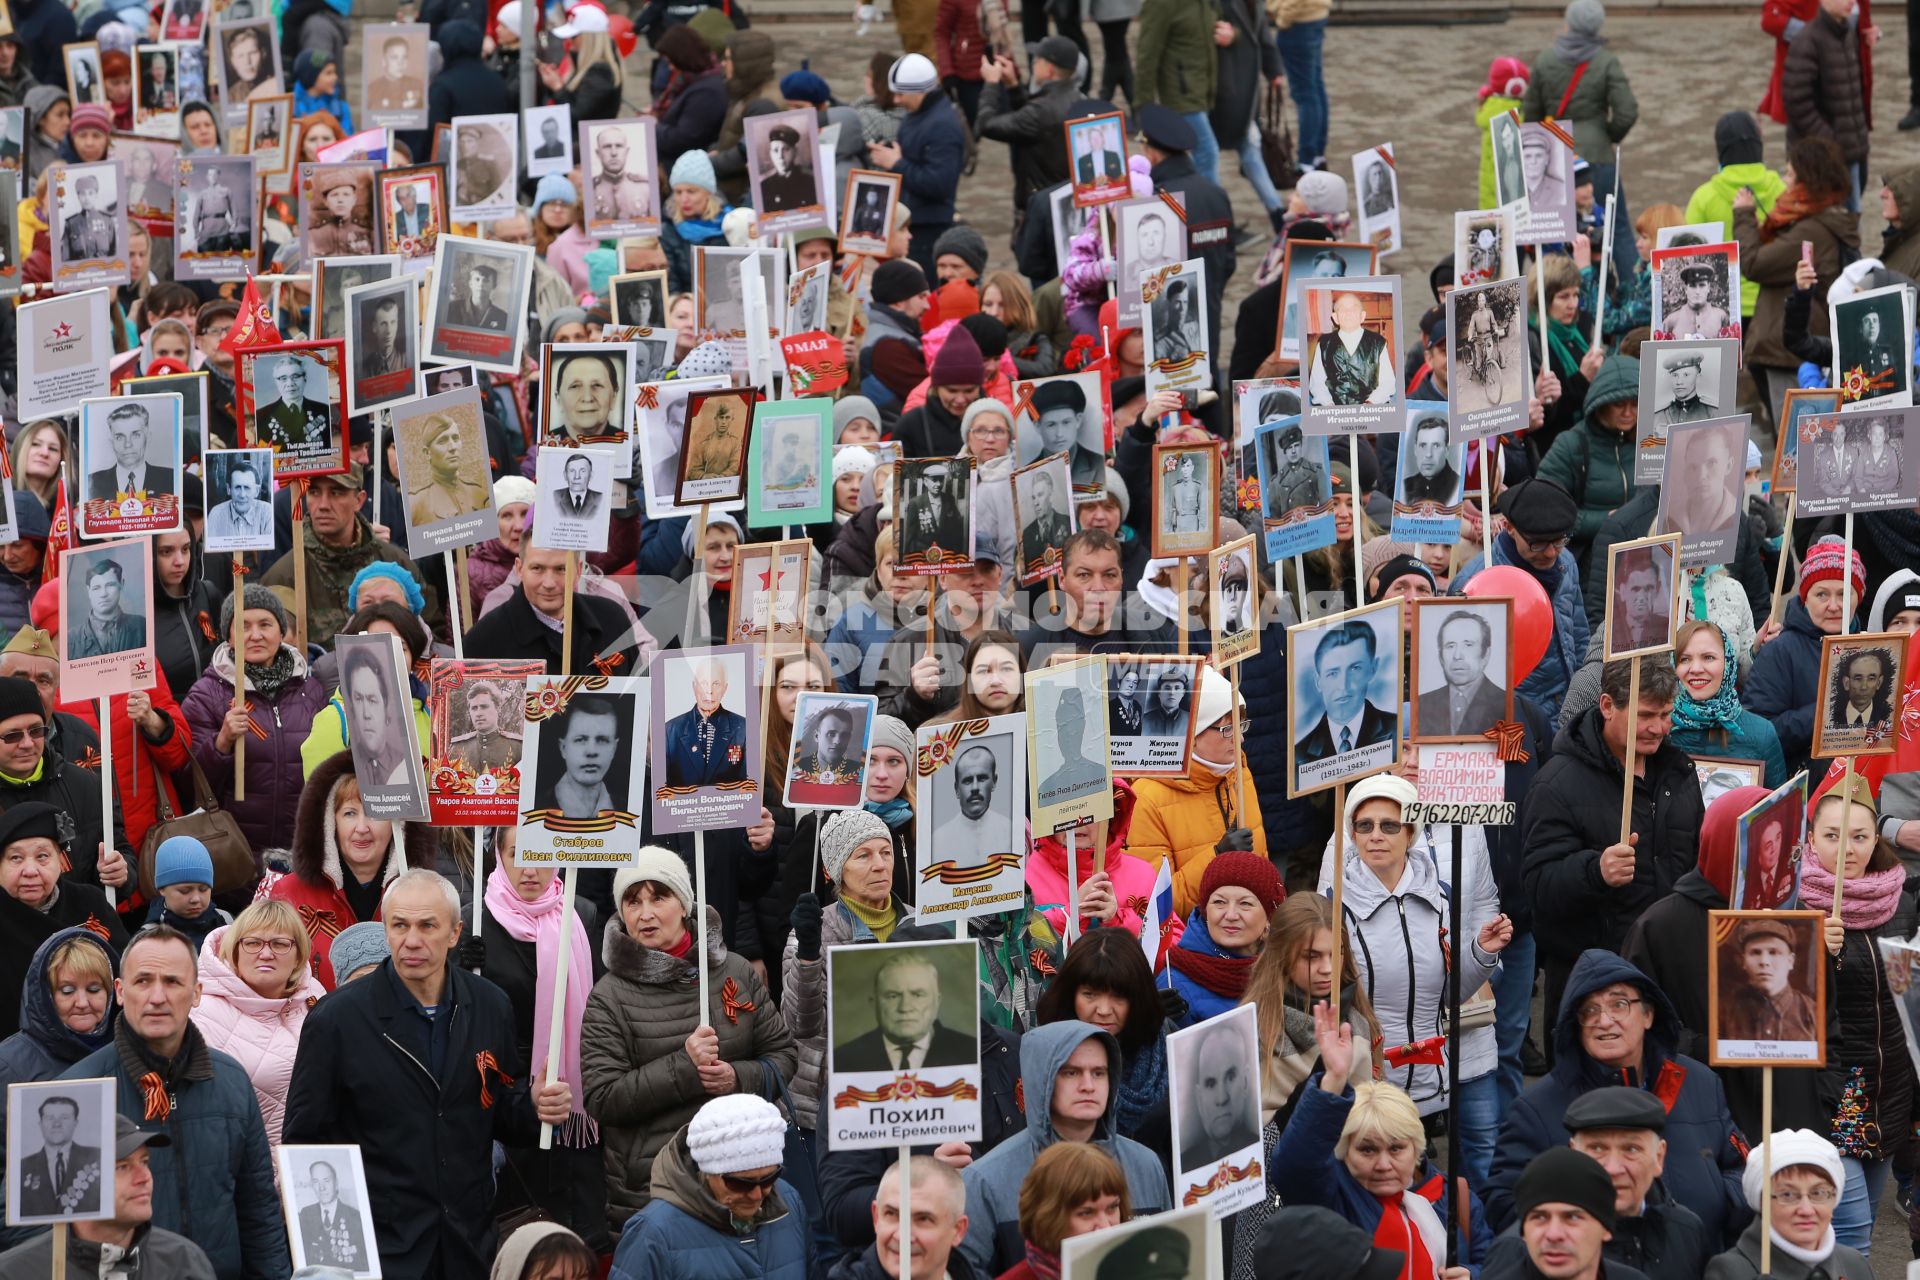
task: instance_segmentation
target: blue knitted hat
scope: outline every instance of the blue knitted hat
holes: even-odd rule
[[[154,882],[156,890],[179,884],[204,884],[211,887],[214,881],[213,865],[208,849],[202,841],[190,836],[173,836],[162,842],[155,853]]]

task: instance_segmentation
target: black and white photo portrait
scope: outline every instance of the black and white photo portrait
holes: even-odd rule
[[[268,448],[208,450],[204,456],[206,496],[205,548],[209,552],[271,551],[275,546],[272,455]]]
[[[74,105],[96,104],[109,105],[106,97],[99,45],[94,42],[68,44],[62,47],[68,86],[68,97]]]
[[[1205,1181],[1215,1166],[1252,1148],[1258,1151],[1261,1120],[1259,1056],[1255,1049],[1256,1031],[1251,1007],[1239,1006],[1244,1012],[1219,1015],[1168,1036],[1169,1090],[1176,1124],[1179,1182]]]
[[[841,210],[840,243],[842,252],[878,256],[886,254],[894,220],[894,210],[902,184],[901,175],[891,173],[856,169],[848,173],[845,207]],[[1070,198],[1071,188],[1062,186],[1063,198]],[[1069,202],[1068,217],[1074,213]]]
[[[1651,260],[1652,313],[1655,319],[1653,338],[1664,340],[1735,338],[1740,337],[1740,280],[1737,245],[1656,249]]]
[[[123,196],[123,166],[117,161],[110,160],[87,164],[63,164],[52,168],[48,196],[55,219],[51,245],[52,273],[62,289],[126,283],[131,279],[128,258],[128,218]]]
[[[1206,350],[1206,337],[1201,309],[1203,300],[1200,282],[1182,274],[1166,280],[1147,309],[1152,335],[1151,357],[1153,361],[1182,361]]]
[[[533,788],[535,806],[575,820],[593,819],[610,812],[631,813],[633,766],[645,753],[636,753],[636,697],[585,691],[574,693],[558,715],[538,723],[538,758]]]
[[[920,785],[932,808],[932,832],[936,835],[939,856],[962,868],[982,866],[996,855],[1018,853],[1024,838],[1025,796],[1014,760],[1024,753],[1024,744],[1006,729],[977,736],[969,735],[955,745],[949,761]]]
[[[508,216],[516,209],[514,189],[518,170],[518,119],[512,115],[461,116],[454,119],[454,146],[449,180],[452,188],[452,216],[456,221],[469,222]]]
[[[437,317],[444,323],[456,327],[498,333],[508,328],[508,315],[499,298],[503,282],[502,266],[479,253],[457,253],[451,259],[451,277],[441,286],[442,307]]]
[[[342,381],[339,348],[316,346],[308,351],[282,351],[243,355],[239,368],[249,376],[255,408],[247,442],[273,448],[277,476],[283,480],[297,473],[319,474],[344,470],[344,406],[335,398]]]
[[[1503,208],[1525,203],[1528,193],[1521,135],[1521,124],[1515,114],[1501,113],[1492,117],[1489,126],[1497,205]]]
[[[1205,445],[1155,445],[1151,487],[1153,516],[1150,542],[1154,558],[1205,553],[1214,546],[1218,520],[1219,457],[1214,447]]]
[[[534,546],[563,550],[600,550],[606,548],[611,514],[613,475],[613,449],[551,447],[542,448],[536,460],[536,488],[539,500],[534,504],[534,526],[530,534]]]
[[[178,137],[180,124],[179,114],[182,103],[179,93],[177,49],[169,45],[140,44],[135,47],[133,59],[135,71],[135,131],[162,137]]]
[[[1216,548],[1208,556],[1208,626],[1212,636],[1211,664],[1218,670],[1224,670],[1259,651],[1260,635],[1256,590],[1255,541],[1253,535],[1246,535]]]
[[[175,194],[176,279],[225,280],[242,275],[254,254],[254,184],[255,162],[252,156],[191,156],[178,161],[179,182]]]
[[[420,771],[420,752],[407,677],[408,665],[398,637],[388,633],[338,637],[340,690],[356,772],[363,785],[378,790],[405,786],[410,776]]]
[[[1417,741],[1482,741],[1487,730],[1513,718],[1510,670],[1511,605],[1510,601],[1453,598],[1413,601],[1413,738]]]
[[[1744,515],[1744,482],[1749,419],[1745,415],[1676,425],[1669,434],[1660,502],[1659,528],[1684,535],[1682,566],[1726,563],[1733,554],[1735,536]]]
[[[489,371],[519,374],[518,360],[528,325],[524,323],[535,258],[534,247],[442,234],[436,237],[433,266],[434,289],[425,356],[432,360],[453,363],[471,363]]]
[[[1815,720],[1812,756],[1819,759],[1845,755],[1884,755],[1894,751],[1896,732],[1895,715],[1904,685],[1903,657],[1907,647],[1898,635],[1839,635],[1822,637],[1819,700]]]
[[[84,479],[77,517],[81,537],[97,538],[180,529],[184,512],[181,504],[184,439],[182,398],[176,394],[154,394],[82,401],[78,443],[78,459]]]
[[[1648,341],[1643,345],[1640,360],[1640,409],[1636,431],[1635,482],[1652,484],[1660,481],[1668,441],[1675,425],[1716,419],[1732,411],[1740,347],[1732,339]]]
[[[1290,628],[1287,648],[1289,679],[1295,710],[1289,777],[1290,795],[1304,794],[1375,770],[1399,759],[1403,627],[1399,601],[1389,601]]]
[[[1912,372],[1913,322],[1911,291],[1903,284],[1865,291],[1832,306],[1830,329],[1834,346],[1834,380],[1845,405],[1869,403],[1903,406],[1913,404]]]
[[[275,1149],[279,1184],[289,1223],[289,1240],[294,1268],[333,1267],[357,1277],[374,1276],[380,1269],[374,1225],[359,1146],[285,1145]]]
[[[1182,209],[1157,196],[1149,199],[1129,201],[1115,207],[1115,292],[1119,324],[1125,327],[1139,327],[1142,281],[1187,259],[1187,230]]]
[[[585,204],[586,231],[593,237],[655,234],[659,220],[659,199],[655,165],[655,122],[650,118],[632,118],[608,121],[589,121],[579,124],[579,155],[587,185]]]
[[[569,105],[562,103],[551,106],[527,108],[522,114],[524,130],[523,144],[526,172],[529,177],[538,177],[550,173],[567,173],[573,166],[572,112]]]
[[[128,539],[62,553],[62,613],[63,685],[66,695],[80,700],[100,692],[123,692],[135,687],[132,683],[101,690],[80,687],[79,671],[67,667],[99,659],[116,660],[108,665],[108,675],[122,673],[126,664],[151,653],[153,643],[151,563],[146,539]]]
[[[1445,509],[1460,504],[1464,480],[1465,448],[1453,443],[1446,413],[1435,410],[1413,415],[1400,439],[1396,502],[1408,506],[1432,504]]]
[[[1262,503],[1266,519],[1283,520],[1297,512],[1310,511],[1330,501],[1329,465],[1326,459],[1327,447],[1323,437],[1310,443],[1296,420],[1271,431],[1262,431],[1257,436],[1263,452]]]
[[[1150,655],[1125,655],[1108,657],[1107,720],[1110,752],[1115,772],[1128,776],[1184,776],[1189,766],[1194,692],[1202,656]]]
[[[1519,275],[1513,209],[1503,207],[1496,210],[1458,211],[1455,215],[1454,249],[1456,286],[1479,284]]]
[[[1013,473],[1011,482],[1018,537],[1019,582],[1025,586],[1059,573],[1065,542],[1075,530],[1072,490],[1065,458],[1057,453]]]
[[[812,107],[749,117],[745,123],[744,141],[753,206],[760,212],[762,233],[792,224],[796,220],[819,221],[824,203],[817,166],[818,152],[818,120]]]
[[[1671,649],[1675,634],[1679,540],[1675,534],[1616,544],[1609,549],[1605,654],[1607,661]]]
[[[1386,143],[1355,154],[1352,158],[1356,211],[1356,233],[1360,239],[1372,241],[1385,232],[1380,244],[1381,253],[1392,253],[1401,247],[1401,213],[1393,146]]]
[[[1275,353],[1282,359],[1300,360],[1301,322],[1300,303],[1304,290],[1312,281],[1371,275],[1376,259],[1376,247],[1370,244],[1291,240],[1283,246],[1283,283],[1284,301],[1279,345]]]
[[[428,120],[427,90],[428,26],[423,24],[370,24],[363,29],[365,56],[369,65],[364,69],[363,126],[415,129],[424,127]]]
[[[393,406],[416,398],[420,395],[420,355],[416,343],[420,328],[417,313],[419,289],[412,276],[361,286],[345,294],[349,375],[349,412],[360,413]]]
[[[228,126],[237,126],[245,123],[247,100],[255,96],[279,92],[281,88],[279,73],[280,59],[277,36],[277,22],[263,16],[214,22],[213,37],[223,119]]]
[[[785,803],[796,808],[851,808],[860,806],[864,795],[867,754],[877,705],[874,697],[808,690],[797,694],[793,719],[795,732],[789,747],[784,783]]]
[[[1529,364],[1525,284],[1519,280],[1503,280],[1456,289],[1447,297],[1447,390],[1450,413],[1460,420],[1458,438],[1463,443],[1511,427],[1524,427],[1527,419],[1526,402],[1534,371]],[[1486,412],[1504,408],[1503,414]]]
[[[1575,155],[1561,126],[1529,121],[1521,125],[1521,142],[1528,211],[1518,238],[1525,244],[1559,243],[1570,238],[1577,226],[1572,176]]]
[[[896,501],[896,534],[900,571],[913,575],[936,574],[971,565],[974,561],[973,480],[973,458],[965,456],[951,458],[902,460],[895,469]]]
[[[1105,397],[1098,373],[1072,373],[1015,385],[1015,442],[1018,465],[1025,467],[1046,456],[1065,454],[1071,481],[1076,491],[1089,492],[1103,487],[1106,470],[1104,428]]]
[[[668,326],[667,306],[666,271],[631,272],[611,278],[613,320],[617,326],[660,329]]]
[[[117,1124],[114,1080],[101,1078],[11,1084],[7,1093],[7,1223],[20,1226],[112,1218],[114,1214],[114,1176]]]
[[[362,285],[390,280],[399,271],[399,258],[387,255],[365,255],[357,257],[315,262],[315,302],[313,310],[316,337],[324,339],[344,339],[346,331],[345,293]]]

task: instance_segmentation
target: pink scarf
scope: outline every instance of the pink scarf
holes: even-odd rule
[[[1849,930],[1876,929],[1891,919],[1898,906],[1906,875],[1903,865],[1866,873],[1847,881],[1841,912],[1842,924]],[[1803,906],[1822,911],[1830,910],[1833,901],[1835,876],[1823,867],[1811,849],[1803,850],[1799,899]]]
[[[536,944],[536,1002],[533,1021],[533,1051],[529,1071],[544,1081],[552,1010],[553,979],[562,922],[563,892],[558,876],[550,882],[545,893],[532,903],[522,899],[509,884],[498,866],[487,877],[484,902],[505,933],[516,940]],[[565,1037],[561,1049],[559,1078],[573,1087],[576,1102],[583,1096],[580,1069],[580,1029],[592,981],[591,956],[586,933],[576,918],[570,931],[570,958],[564,1017]],[[597,1139],[596,1126],[578,1107],[556,1136],[565,1146],[581,1146]]]

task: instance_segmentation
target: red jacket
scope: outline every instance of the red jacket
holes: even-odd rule
[[[934,38],[937,66],[942,79],[953,78],[973,82],[982,81],[981,66],[986,41],[979,24],[979,0],[940,0],[936,16]]]
[[[1758,112],[1781,124],[1788,122],[1782,87],[1783,71],[1790,39],[1787,28],[1790,21],[1803,23],[1812,19],[1819,11],[1819,0],[1764,0],[1760,23],[1762,30],[1775,38],[1774,62],[1766,94],[1757,108]],[[1863,37],[1859,42],[1862,81],[1868,128],[1871,128],[1872,75],[1870,45]],[[1858,22],[1862,30],[1871,24],[1871,0],[1858,0],[1859,8]]]
[[[170,775],[188,764],[191,732],[180,708],[163,680],[149,691],[153,709],[170,723],[173,729],[165,740],[156,744],[140,735],[138,760],[134,758],[136,730],[126,712],[127,696],[118,694],[111,699],[112,737],[111,746],[118,804],[130,845],[137,851],[158,815],[152,761],[157,761],[168,799],[176,814],[183,811]],[[76,717],[99,734],[97,701],[59,704],[58,710]]]

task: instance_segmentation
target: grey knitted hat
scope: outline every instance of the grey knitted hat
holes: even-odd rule
[[[293,628],[289,614],[277,595],[265,586],[249,583],[244,586],[244,609],[266,611],[272,613],[284,634],[290,634]],[[234,595],[230,593],[222,607],[220,622],[220,633],[223,638],[231,638],[233,623]]]
[[[877,838],[891,840],[891,832],[884,821],[863,809],[836,812],[822,824],[820,839],[822,870],[836,887],[840,886],[845,866],[855,849],[864,842]]]

